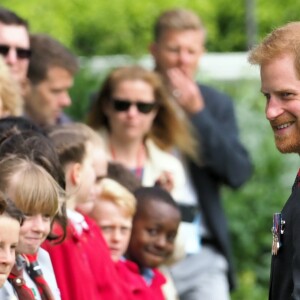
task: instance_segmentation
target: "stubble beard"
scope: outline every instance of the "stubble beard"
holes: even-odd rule
[[[277,148],[281,153],[285,154],[292,153],[296,153],[300,154],[300,133],[296,134],[298,135],[294,134],[291,136],[276,136],[275,134],[275,143]]]

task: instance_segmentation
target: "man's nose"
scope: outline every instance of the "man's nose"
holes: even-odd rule
[[[180,50],[179,54],[179,58],[180,64],[184,65],[184,63],[185,65],[188,61],[189,63],[190,57],[189,53],[185,50]]]
[[[17,61],[18,59],[16,49],[15,49],[11,47],[10,48],[8,52],[4,57],[4,59],[7,65],[14,65]]]
[[[273,120],[282,114],[284,110],[283,110],[280,99],[274,96],[270,96],[270,97],[266,105],[265,111],[266,117],[269,121]]]
[[[59,99],[59,103],[60,107],[68,107],[70,106],[72,101],[70,96],[68,92],[66,92],[68,91],[64,92],[60,95]]]

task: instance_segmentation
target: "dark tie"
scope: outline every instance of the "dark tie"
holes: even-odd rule
[[[33,254],[35,255],[26,255],[27,260],[28,259],[29,263],[26,267],[27,272],[30,277],[34,282],[38,288],[40,295],[42,300],[54,300],[54,298],[53,294],[50,289],[48,284],[45,279],[43,275],[42,270],[37,260],[37,254]]]
[[[9,283],[10,282],[18,296],[18,299],[27,300],[34,300],[36,299],[33,292],[30,288],[26,286],[26,283],[23,277],[23,270],[24,272],[23,266],[21,266],[16,263],[15,263],[8,278]]]

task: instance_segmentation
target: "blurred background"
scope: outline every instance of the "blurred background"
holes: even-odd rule
[[[265,101],[260,92],[259,74],[257,69],[247,63],[247,51],[267,33],[276,27],[299,18],[300,2],[275,0],[271,2],[262,0],[203,0],[199,1],[189,0],[145,0],[141,1],[131,0],[111,0],[107,1],[87,0],[70,0],[66,1],[56,0],[0,0],[2,5],[15,11],[30,22],[31,33],[46,33],[56,38],[69,47],[80,57],[81,68],[71,92],[73,103],[67,112],[76,120],[84,121],[85,113],[89,106],[90,96],[100,85],[104,77],[112,67],[136,62],[152,69],[153,62],[148,54],[148,46],[151,41],[153,22],[162,10],[174,7],[182,7],[192,9],[201,17],[207,29],[207,53],[199,65],[198,79],[228,93],[234,99],[241,137],[251,154],[255,169],[252,179],[239,191],[224,190],[224,205],[227,212],[232,238],[236,267],[238,272],[239,286],[233,296],[233,300],[258,300],[267,299],[272,238],[271,231],[273,213],[279,211],[289,195],[291,186],[299,166],[298,155],[283,155],[278,153],[274,146],[273,135],[264,116]]]

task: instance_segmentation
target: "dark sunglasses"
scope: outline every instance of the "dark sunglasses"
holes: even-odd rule
[[[136,102],[131,102],[127,100],[123,99],[119,99],[113,98],[112,100],[114,110],[120,112],[128,111],[132,105],[135,105],[140,113],[146,114],[150,113],[153,109],[157,107],[157,104],[155,103],[147,103],[138,101]]]
[[[29,49],[22,48],[18,47],[15,48],[17,56],[20,59],[26,59],[30,58],[31,54],[31,50]],[[0,55],[7,56],[9,51],[11,47],[7,45],[0,44]]]

